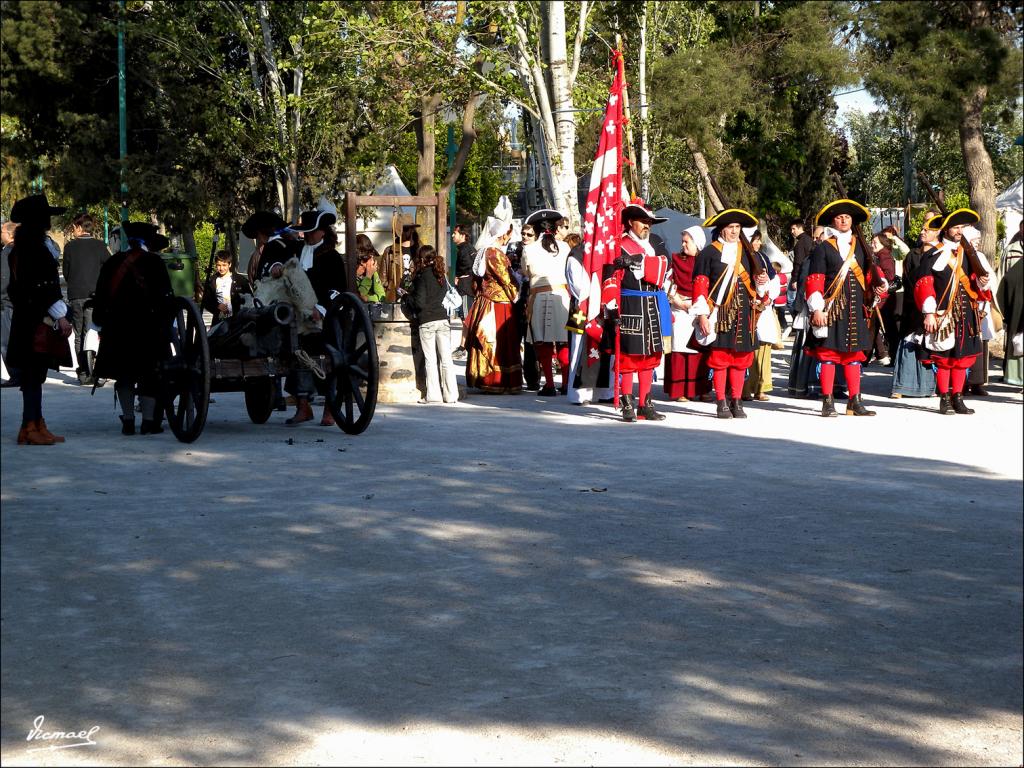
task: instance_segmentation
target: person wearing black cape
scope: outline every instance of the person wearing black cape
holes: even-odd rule
[[[59,251],[48,235],[51,215],[63,213],[66,208],[50,206],[45,195],[39,194],[17,200],[11,210],[11,220],[19,225],[14,235],[13,247],[8,254],[10,277],[8,292],[13,308],[6,362],[19,373],[23,404],[21,424],[17,437],[18,445],[51,445],[65,442],[65,438],[50,432],[42,415],[42,386],[46,379],[47,370],[71,365],[71,352],[67,340],[73,329],[67,317],[68,309],[62,297],[57,262]],[[36,343],[46,339],[50,345]]]

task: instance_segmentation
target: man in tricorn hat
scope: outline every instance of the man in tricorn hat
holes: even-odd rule
[[[23,405],[21,425],[17,437],[18,445],[51,445],[65,442],[65,437],[50,432],[42,415],[42,388],[48,369],[71,364],[70,348],[66,343],[53,345],[62,349],[59,357],[40,351],[35,344],[38,333],[57,334],[65,339],[72,333],[72,326],[67,317],[68,308],[63,300],[58,271],[59,250],[47,234],[50,228],[52,215],[63,213],[66,208],[50,206],[44,193],[17,200],[11,210],[11,220],[19,225],[14,235],[13,246],[7,253],[10,276],[8,295],[13,306],[7,362],[19,371]]]
[[[323,319],[335,297],[346,291],[347,277],[345,263],[336,249],[338,239],[333,227],[337,219],[336,209],[325,197],[321,197],[317,209],[301,212],[299,223],[289,228],[294,232],[302,234],[304,241],[299,257],[300,265],[309,279],[317,298],[315,319]],[[316,390],[316,383],[310,370],[305,367],[300,367],[286,378],[285,389],[296,398],[296,413],[285,422],[289,425],[294,425],[313,419],[311,400]],[[299,337],[300,347],[311,354],[319,354],[322,350],[322,340],[318,334],[304,334]],[[334,426],[334,420],[326,403],[320,422],[321,426]]]
[[[162,405],[159,401],[160,384],[159,364],[169,356],[173,309],[173,292],[167,270],[158,252],[167,247],[169,240],[150,223],[130,222],[123,227],[129,250],[116,253],[103,264],[97,281],[92,321],[101,328],[100,344],[96,360],[96,377],[116,379],[115,391],[122,410],[121,429],[123,435],[135,435],[135,397],[137,388],[142,408],[141,435],[162,433]]]
[[[618,368],[621,375],[620,409],[624,421],[635,422],[637,418],[654,421],[664,420],[665,416],[656,412],[650,391],[654,372],[661,360],[663,352],[663,336],[671,335],[671,313],[663,287],[668,267],[668,258],[663,247],[657,249],[650,239],[651,225],[667,220],[657,216],[640,201],[636,200],[623,208],[622,219],[624,231],[620,239],[620,252],[603,284],[602,301],[609,318],[618,320],[619,346]],[[632,396],[634,373],[638,378],[639,412],[634,404]]]
[[[987,311],[992,295],[989,289],[990,278],[985,266],[962,235],[964,226],[976,223],[980,218],[976,212],[967,208],[954,211],[944,218],[937,216],[925,223],[931,229],[941,229],[941,241],[924,255],[914,278],[914,298],[923,315],[924,336],[919,345],[919,359],[936,366],[936,386],[940,395],[939,414],[973,414],[973,410],[964,405],[962,393],[969,369],[982,351],[981,324],[982,311]]]
[[[846,415],[872,416],[876,413],[865,408],[860,391],[861,367],[872,344],[870,329],[871,315],[877,302],[885,298],[889,286],[881,271],[871,260],[871,255],[863,250],[860,238],[856,237],[853,228],[868,220],[870,211],[854,200],[840,199],[829,203],[818,213],[815,223],[828,228],[825,237],[814,249],[805,288],[807,304],[811,317],[812,335],[807,339],[808,353],[821,363],[820,381],[823,400],[821,416],[836,417],[833,396],[836,364],[843,365],[849,394]]]
[[[757,217],[742,209],[727,209],[707,219],[702,226],[715,228],[713,239],[697,257],[693,273],[693,304],[691,313],[697,316],[695,339],[697,343],[709,349],[708,366],[713,372],[713,383],[717,404],[717,418],[747,418],[742,403],[742,390],[746,372],[753,361],[758,345],[756,330],[759,313],[769,308],[769,278],[764,270],[762,261],[745,242],[741,242],[741,228],[757,227]],[[727,384],[730,396],[727,401]]]
[[[254,240],[256,245],[256,251],[251,257],[248,269],[248,276],[251,285],[255,286],[256,281],[270,277],[278,277],[282,274],[284,263],[294,255],[294,241],[283,239],[289,230],[287,223],[275,213],[268,211],[256,211],[242,226],[243,235]]]

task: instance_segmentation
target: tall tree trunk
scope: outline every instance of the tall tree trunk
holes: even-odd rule
[[[553,0],[544,5],[546,36],[549,58],[550,89],[554,118],[556,161],[552,166],[556,208],[568,216],[571,228],[575,231],[579,229],[579,209],[575,165],[576,125],[567,53],[564,0]]]
[[[910,116],[908,115],[901,121],[900,128],[902,144],[903,197],[900,203],[904,206],[913,201],[915,189],[915,165],[914,158],[916,147],[916,141]]]
[[[434,180],[436,162],[435,149],[436,145],[435,138],[436,112],[441,102],[440,94],[431,94],[421,97],[420,113],[415,123],[418,155],[417,174],[417,195],[436,195]],[[417,220],[420,225],[420,238],[422,243],[437,246],[435,232],[436,210],[432,208],[425,208],[418,211]]]
[[[640,149],[639,164],[641,195],[645,202],[650,206],[650,188],[651,170],[649,148],[649,143],[647,73],[647,54],[648,2],[643,2],[640,23],[639,73],[638,77],[639,97],[638,115],[640,122]]]
[[[691,153],[707,197],[712,209],[712,213],[716,213],[726,209],[715,191],[710,179],[710,171],[706,160],[703,154],[697,147],[695,143],[691,138],[686,139],[687,146]]]
[[[991,258],[995,256],[996,232],[995,181],[991,158],[985,146],[982,123],[982,111],[987,95],[987,86],[979,85],[961,99],[961,113],[959,125],[959,135],[968,183],[969,195],[972,206],[981,216],[980,226],[982,234],[980,250]]]

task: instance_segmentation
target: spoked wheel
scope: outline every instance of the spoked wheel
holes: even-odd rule
[[[172,432],[179,441],[189,443],[197,439],[202,432],[206,422],[210,396],[210,354],[205,326],[198,306],[190,298],[178,297],[175,304],[174,323],[172,328],[171,357],[164,365],[164,391],[166,415]]]
[[[253,424],[262,424],[266,422],[273,412],[276,398],[276,391],[275,382],[271,377],[247,379],[244,386],[244,394],[246,410]]]
[[[327,380],[326,402],[338,426],[347,434],[358,434],[364,431],[371,421],[377,400],[378,378],[378,357],[372,322],[363,302],[353,293],[344,293],[325,319],[325,344],[331,367]]]

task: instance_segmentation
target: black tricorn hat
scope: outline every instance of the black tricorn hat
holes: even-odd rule
[[[147,248],[151,252],[158,252],[164,250],[169,244],[168,238],[158,232],[157,227],[149,223],[143,222],[128,222],[122,227],[129,242],[134,240],[144,242]]]
[[[702,227],[719,229],[732,224],[739,224],[743,227],[756,227],[758,224],[758,219],[752,214],[742,209],[726,209],[710,217],[703,223]]]
[[[661,223],[667,221],[667,218],[656,216],[654,212],[648,209],[642,201],[637,201],[635,198],[634,201],[625,206],[622,211],[622,223],[624,225],[633,220],[646,220],[652,223]]]
[[[303,211],[300,215],[298,223],[290,227],[291,230],[298,233],[306,233],[321,229],[326,229],[334,225],[337,219],[336,215],[329,211],[312,210],[308,211]]]
[[[257,211],[250,216],[242,226],[242,232],[244,236],[254,239],[259,232],[275,231],[287,228],[287,224],[281,217],[274,213],[269,211]]]
[[[835,217],[843,214],[850,215],[855,224],[863,223],[870,218],[870,213],[867,208],[855,201],[847,199],[839,199],[826,204],[819,212],[815,219],[815,225],[831,226]]]
[[[951,227],[958,226],[962,226],[970,224],[974,224],[980,221],[980,215],[971,209],[967,208],[962,208],[949,213],[942,222],[938,229],[945,230]]]
[[[51,215],[65,212],[67,208],[50,206],[45,194],[38,194],[23,198],[15,202],[11,210],[11,220],[16,223],[38,222],[44,220],[48,223]]]
[[[544,230],[549,230],[553,228],[556,223],[566,217],[555,209],[540,209],[533,212],[527,216],[523,223],[532,225]]]
[[[932,230],[942,230],[942,225],[943,217],[941,214],[937,214],[923,221],[923,227]]]

